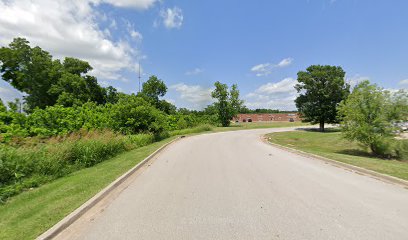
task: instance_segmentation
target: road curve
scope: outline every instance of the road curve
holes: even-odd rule
[[[266,144],[260,140],[260,135],[271,132],[291,130],[287,129],[272,129],[250,130],[200,135],[186,138],[173,144],[146,168],[107,206],[96,217],[81,223],[81,227],[73,226],[60,234],[57,239],[207,239],[366,239],[408,239],[408,190],[401,186],[388,183],[352,172],[315,159],[306,158]]]

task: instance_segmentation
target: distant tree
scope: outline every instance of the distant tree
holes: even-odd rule
[[[244,101],[239,98],[239,92],[237,84],[233,84],[230,91],[230,100],[232,111],[232,117],[235,117],[239,112],[242,107],[243,107]]]
[[[107,86],[109,87],[105,88],[106,90],[106,100],[105,98],[106,103],[110,103],[114,104],[118,102],[119,98],[119,95],[117,89],[111,86]]]
[[[339,121],[337,115],[337,105],[348,96],[350,91],[350,86],[344,81],[345,73],[341,67],[325,65],[327,66],[316,65],[312,65],[305,71],[298,72],[298,84],[294,87],[300,95],[295,99],[296,106],[302,117],[305,122],[319,123],[320,127],[320,131],[324,132],[325,128],[325,123],[336,123]]]
[[[221,125],[225,127],[230,125],[231,119],[236,115],[243,104],[243,101],[239,99],[239,92],[237,87],[238,86],[234,84],[231,88],[230,92],[228,92],[228,86],[218,81],[214,84],[215,88],[211,94],[213,99],[214,98],[218,100],[214,104],[214,108],[216,109],[218,116],[219,122],[220,120]],[[210,110],[212,109],[207,109]]]
[[[21,113],[22,111],[22,106],[23,108],[21,100],[18,98],[14,98],[16,99],[12,102],[8,102],[8,106],[10,110],[10,111],[14,112],[18,112]]]
[[[401,120],[407,120],[408,97],[406,92],[400,92],[396,96],[382,89],[375,85],[369,83],[369,81],[363,81],[355,87],[349,97],[340,104],[339,109],[340,116],[343,116],[341,125],[342,127],[342,132],[347,139],[358,141],[364,145],[369,147],[374,154],[387,157],[393,155],[392,142],[395,135],[395,123]]]
[[[174,114],[176,113],[177,107],[173,104],[165,100],[159,100],[156,106],[158,109],[168,114]]]
[[[142,93],[147,96],[154,100],[156,102],[160,101],[159,100],[159,97],[163,97],[167,92],[167,87],[164,82],[156,77],[157,76],[152,75],[147,81],[143,83],[142,88]]]
[[[159,80],[156,76],[152,75],[144,84],[143,82],[141,96],[144,97],[144,98],[158,109],[168,114],[170,114],[175,113],[176,109],[175,105],[172,104],[164,100],[160,100],[159,98],[164,96],[167,92],[167,87],[164,82],[160,79]]]
[[[0,112],[6,112],[7,110],[7,109],[3,102],[1,98],[0,99]]]

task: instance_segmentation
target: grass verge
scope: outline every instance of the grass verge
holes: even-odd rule
[[[33,239],[51,227],[56,223],[81,205],[113,181],[152,153],[161,146],[175,138],[175,136],[167,139],[127,152],[89,168],[83,169],[35,189],[24,192],[12,198],[5,204],[0,206],[0,239]]]
[[[267,135],[270,142],[292,148],[324,157],[345,163],[371,170],[406,180],[408,180],[408,161],[393,160],[383,159],[375,157],[366,149],[357,143],[348,141],[342,137],[340,132],[328,132],[324,133],[305,131],[297,131],[295,132],[288,132],[272,133]]]

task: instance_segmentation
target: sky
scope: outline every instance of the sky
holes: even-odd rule
[[[296,110],[294,100],[297,94],[293,87],[296,83],[297,72],[315,64],[340,66],[346,71],[346,80],[352,84],[367,79],[387,89],[408,89],[408,0],[256,0],[252,1],[220,0],[193,1],[187,0],[0,0],[0,46],[6,46],[15,37],[24,37],[34,46],[39,46],[52,54],[55,58],[74,57],[89,61],[94,68],[91,74],[96,76],[102,86],[113,86],[124,93],[136,93],[138,89],[138,72],[140,67],[142,81],[146,81],[150,75],[156,75],[166,83],[169,91],[164,98],[179,107],[201,110],[212,101],[210,94],[215,80],[231,85],[236,83],[247,108],[266,108],[286,110]],[[22,95],[4,81],[0,81],[0,98],[4,101],[9,101]]]

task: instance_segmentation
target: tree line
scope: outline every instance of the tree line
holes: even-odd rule
[[[240,113],[276,113],[281,111],[270,109],[248,109],[240,98],[238,87],[235,83],[230,87],[220,82],[216,82],[211,95],[216,101],[201,111],[179,108],[161,98],[167,93],[167,87],[161,79],[153,75],[143,84],[141,92],[137,94],[129,94],[121,93],[111,86],[105,88],[98,84],[96,77],[89,75],[92,68],[88,62],[75,58],[67,57],[62,60],[54,59],[50,54],[39,47],[31,47],[25,38],[15,38],[8,46],[0,48],[0,70],[2,79],[18,90],[26,94],[23,100],[17,99],[6,106],[0,101],[0,135],[3,141],[15,136],[21,137],[62,135],[82,129],[110,129],[123,134],[149,133],[158,134],[168,131],[193,127],[202,124],[217,124],[221,126],[229,126],[233,117]],[[408,102],[407,91],[402,90],[395,92],[387,91],[367,81],[362,82],[352,88],[345,80],[345,71],[339,66],[312,65],[304,71],[298,71],[295,89],[298,93],[295,103],[303,121],[318,124],[321,132],[325,131],[325,123],[340,123],[345,138],[358,141],[370,148],[373,153],[384,156],[395,156],[402,151],[394,139],[401,127],[400,123],[408,121]]]
[[[162,99],[166,95],[168,89],[164,82],[156,76],[150,76],[148,80],[143,83],[141,92],[134,94],[126,94],[118,91],[113,86],[105,87],[99,86],[97,78],[88,74],[93,69],[88,62],[67,56],[62,60],[54,59],[51,54],[37,46],[32,48],[25,38],[15,38],[8,46],[0,48],[0,71],[2,79],[24,94],[23,100],[19,99],[5,104],[0,100],[0,137],[3,142],[13,137],[46,136],[62,135],[83,129],[109,129],[124,134],[150,133],[159,134],[163,132],[193,127],[204,124],[228,126],[230,118],[238,112],[243,106],[239,96],[237,85],[233,85],[230,92],[226,84],[215,83],[216,88],[212,95],[220,101],[200,111],[189,110],[183,108],[177,109],[176,106]],[[224,114],[228,115],[226,119]]]
[[[408,157],[408,141],[401,141],[396,139],[397,134],[404,130],[404,126],[408,121],[408,92],[402,89],[397,91],[388,91],[373,84],[367,80],[359,83],[351,90],[351,86],[345,81],[345,72],[340,66],[330,66],[312,65],[305,70],[298,72],[298,83],[295,88],[299,94],[295,101],[296,105],[304,121],[319,124],[321,132],[325,132],[325,123],[341,124],[340,125],[344,137],[352,141],[358,141],[363,145],[368,147],[375,155],[389,158],[393,157],[402,158]]]

